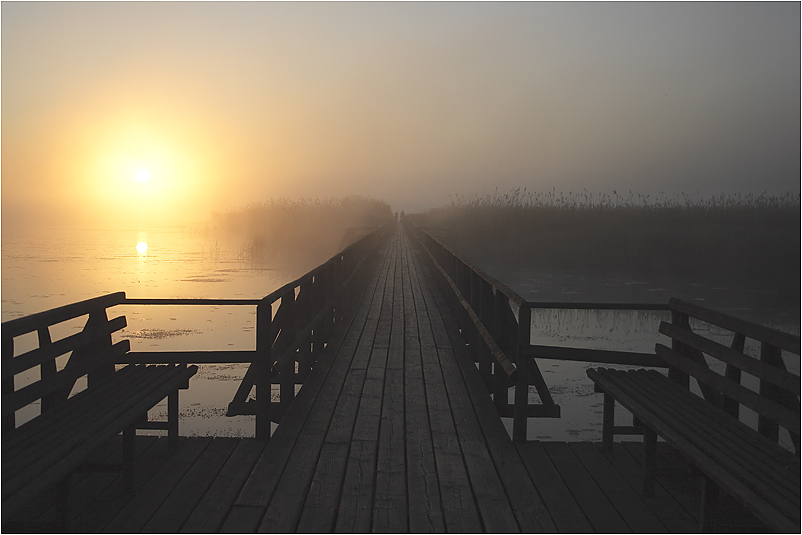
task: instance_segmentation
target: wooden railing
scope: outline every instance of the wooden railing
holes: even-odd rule
[[[90,388],[104,375],[114,372],[115,357],[126,353],[129,349],[129,342],[125,340],[112,344],[112,333],[126,327],[126,317],[108,318],[107,309],[125,301],[125,293],[120,292],[86,300],[8,321],[2,323],[2,361],[3,431],[9,431],[19,426],[17,411],[39,402],[39,410],[44,413],[68,397],[79,380],[86,376],[86,387]],[[80,321],[85,315],[86,319],[82,331],[53,340],[51,329],[55,326],[76,319]]]
[[[33,351],[34,367],[45,361],[43,355],[51,357],[73,352],[68,362],[77,362],[76,351],[106,349],[110,352],[109,367],[118,364],[159,364],[182,363],[205,364],[246,363],[249,367],[228,409],[228,415],[256,415],[256,437],[269,439],[272,422],[278,422],[295,396],[295,387],[303,382],[325,346],[333,330],[353,308],[370,272],[371,265],[378,257],[378,250],[389,234],[392,225],[385,224],[347,247],[326,262],[261,299],[165,299],[127,298],[122,291],[5,322],[2,326],[3,392],[14,389],[12,366],[19,367],[21,361],[14,358],[14,338],[31,333],[38,333],[38,349]],[[128,339],[112,345],[111,333],[126,326],[125,316],[108,320],[108,309],[120,305],[169,306],[211,305],[216,306],[256,306],[256,350],[201,351],[131,351]],[[50,341],[50,327],[85,315],[89,316],[82,331],[55,342]],[[279,402],[271,402],[272,384],[280,385]],[[4,409],[4,426],[14,425],[14,411],[7,415]],[[42,398],[42,410],[46,409],[51,400]],[[81,376],[80,367],[76,367],[75,381]],[[64,386],[68,395],[73,384]],[[40,366],[43,376],[50,371]]]
[[[408,231],[420,244],[423,254],[440,286],[466,343],[471,352],[500,416],[513,418],[513,440],[526,441],[527,423],[529,417],[560,418],[560,407],[554,401],[535,359],[579,360],[587,362],[665,367],[663,361],[651,353],[600,350],[531,344],[532,309],[544,308],[596,310],[669,310],[666,304],[528,302],[508,287],[462,257],[450,247],[431,233],[405,218],[404,222]],[[530,386],[536,387],[539,403],[531,403],[529,395]],[[513,403],[509,402],[509,388],[514,390]]]

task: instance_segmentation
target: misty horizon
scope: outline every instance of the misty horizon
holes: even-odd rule
[[[176,223],[209,219],[209,214],[271,199],[328,199],[357,194],[387,202],[394,211],[416,212],[448,204],[451,198],[513,190],[606,193],[631,190],[636,196],[684,193],[702,199],[721,194],[800,193],[800,7],[798,3],[566,3],[141,3],[67,3],[11,2],[2,4],[2,200],[3,224],[42,222],[61,225],[85,220],[97,225]]]

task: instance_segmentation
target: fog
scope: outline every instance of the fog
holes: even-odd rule
[[[530,191],[633,191],[644,194],[683,192],[701,196],[725,192],[800,192],[800,3],[199,3],[3,2],[2,13],[2,225],[25,222],[116,224],[148,224],[208,219],[210,213],[277,198],[328,198],[359,194],[386,201],[396,211],[413,212],[449,203],[451,197],[527,186]],[[138,169],[148,169],[152,178],[145,186],[134,179]]]

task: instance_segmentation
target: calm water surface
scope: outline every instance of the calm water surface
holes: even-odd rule
[[[2,321],[108,293],[125,290],[127,297],[203,298],[260,298],[304,273],[306,269],[251,262],[236,243],[221,243],[206,234],[187,228],[164,227],[114,230],[54,229],[47,232],[21,231],[2,233]],[[566,275],[544,275],[492,266],[487,270],[531,301],[612,301],[666,302],[671,295],[678,295],[799,334],[799,310],[778,309],[761,297],[720,288],[706,288],[639,281],[594,280]],[[111,312],[128,316],[128,326],[116,339],[130,339],[132,350],[255,349],[255,306],[119,306]],[[667,315],[660,312],[542,310],[532,311],[532,343],[538,344],[650,352],[661,338],[656,328]],[[551,440],[601,440],[602,396],[595,393],[585,371],[590,363],[538,361],[553,398],[563,410],[561,419],[530,419],[529,438]],[[246,365],[202,365],[187,391],[181,391],[181,433],[187,435],[253,436],[253,417],[225,417],[226,409],[246,369]],[[708,332],[709,336],[731,343],[723,333]],[[152,417],[164,417],[165,404],[153,411]],[[61,327],[80,331],[81,322]],[[799,374],[799,362],[788,362],[789,367]],[[617,411],[620,423],[626,423],[624,411]],[[721,305],[724,294],[731,300]]]
[[[253,264],[235,243],[221,243],[208,235],[188,228],[161,227],[112,230],[108,229],[51,229],[47,231],[4,231],[2,237],[2,321],[109,293],[125,290],[127,297],[171,298],[260,298],[302,274],[304,270],[285,265]],[[180,350],[255,349],[255,306],[119,306],[109,311],[110,317],[125,314],[129,325],[115,336],[115,341],[129,338],[132,350]],[[251,436],[254,431],[253,417],[225,417],[225,410],[248,366],[238,364],[226,365],[204,365],[191,380],[190,390],[181,392],[181,434],[206,435]],[[65,336],[81,329],[83,320],[58,326]],[[166,410],[166,402],[151,414],[159,419]]]

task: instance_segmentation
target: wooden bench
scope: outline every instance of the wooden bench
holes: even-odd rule
[[[655,447],[658,435],[686,457],[705,476],[702,497],[701,530],[711,528],[711,513],[720,489],[742,504],[771,529],[782,532],[800,532],[800,468],[799,445],[800,421],[800,377],[786,370],[783,354],[799,363],[800,338],[673,298],[669,303],[673,321],[660,323],[659,331],[671,339],[671,347],[657,343],[655,351],[668,365],[668,375],[652,370],[588,369],[587,373],[598,392],[604,392],[603,444],[610,449],[615,434],[644,434],[644,494],[653,496],[655,481]],[[616,426],[613,418],[616,401],[633,414],[633,426]],[[715,337],[732,336],[729,346],[700,333],[704,331],[721,333]],[[755,341],[757,355],[751,356],[745,349],[747,339]],[[782,438],[786,447],[777,444]]]
[[[174,442],[178,432],[178,390],[188,388],[188,380],[197,370],[197,366],[115,365],[116,360],[130,350],[128,339],[112,343],[112,334],[126,327],[126,317],[107,318],[107,308],[125,302],[125,294],[121,292],[76,303],[5,322],[2,326],[2,520],[4,529],[17,512],[39,493],[55,484],[60,492],[66,493],[68,477],[75,469],[93,460],[92,455],[98,446],[123,432],[123,462],[125,483],[131,485],[134,437],[137,428],[166,429]],[[147,411],[168,397],[168,422],[148,422]],[[52,333],[81,327],[84,316],[87,320],[79,332],[53,340]],[[61,494],[58,499],[62,521],[68,517],[66,494]]]

